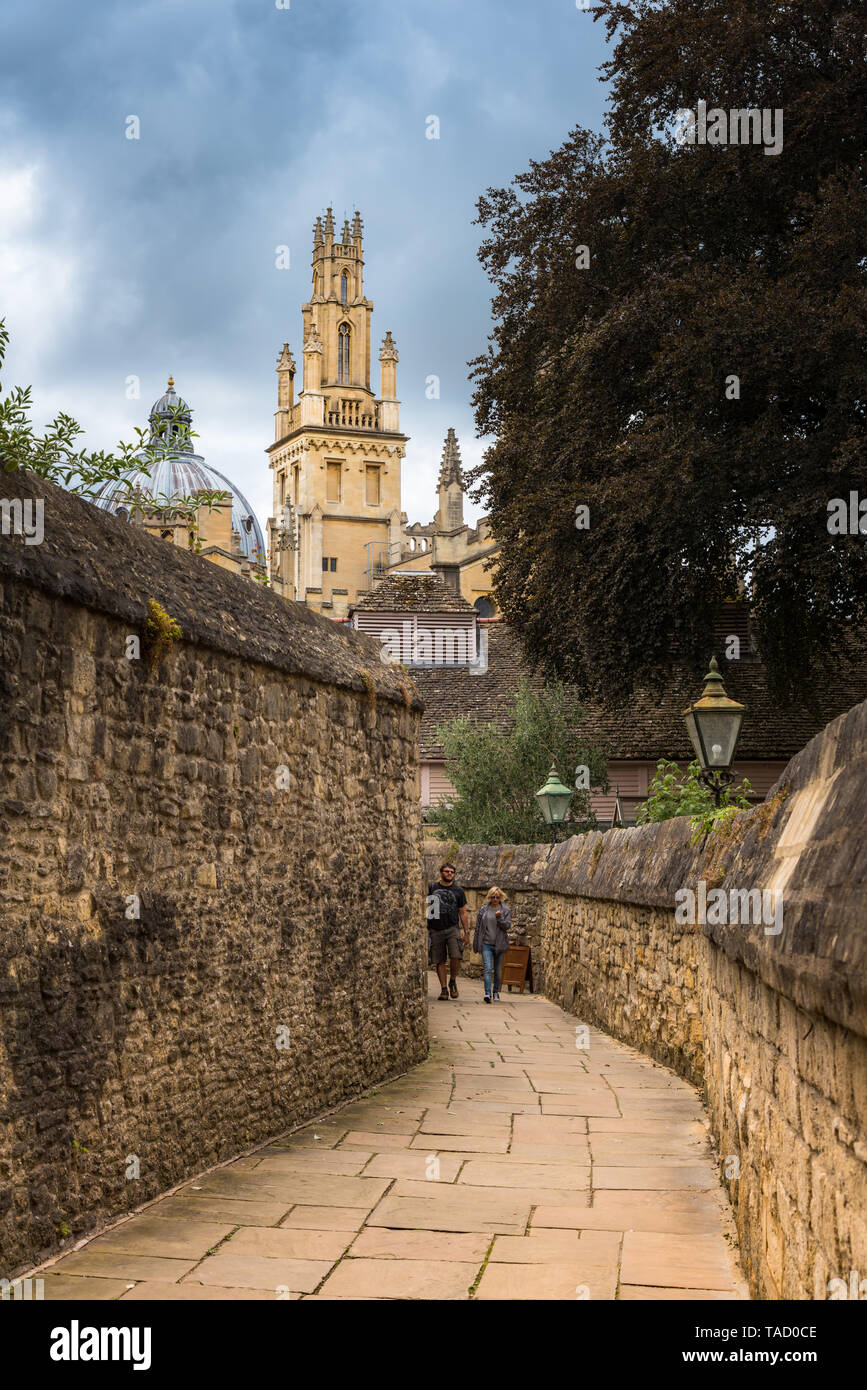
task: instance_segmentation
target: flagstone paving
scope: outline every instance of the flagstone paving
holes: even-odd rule
[[[709,1146],[705,1116],[695,1090],[669,1070],[594,1029],[587,1050],[576,1048],[578,1020],[537,996],[505,996],[501,1003],[485,1007],[479,982],[462,979],[460,1000],[440,1002],[430,975],[431,1057],[408,1074],[313,1124],[196,1179],[41,1271],[47,1299],[163,1300],[300,1299],[542,1300],[745,1299],[730,1214]]]

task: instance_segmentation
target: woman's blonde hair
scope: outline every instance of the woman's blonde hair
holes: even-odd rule
[[[501,902],[506,900],[506,896],[503,891],[503,890],[496,886],[489,888],[484,901],[488,902],[495,896],[499,898]]]

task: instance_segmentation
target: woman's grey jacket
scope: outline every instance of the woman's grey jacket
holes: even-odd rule
[[[473,951],[480,955],[485,938],[488,922],[495,926],[496,936],[494,947],[496,953],[504,952],[509,946],[508,930],[511,924],[510,910],[504,902],[501,906],[501,917],[497,919],[494,909],[488,904],[483,905],[478,911],[473,942]]]

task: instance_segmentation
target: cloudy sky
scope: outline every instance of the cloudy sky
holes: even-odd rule
[[[404,432],[411,436],[403,471],[403,505],[411,520],[430,520],[443,435],[454,424],[466,463],[476,462],[484,446],[475,437],[466,362],[483,349],[490,324],[488,282],[475,256],[482,229],[472,226],[476,199],[557,147],[575,124],[601,127],[606,94],[596,71],[605,54],[603,29],[572,0],[295,0],[288,9],[264,0],[47,0],[8,0],[0,12],[0,310],[13,337],[2,384],[32,384],[38,426],[65,409],[83,424],[87,448],[109,448],[143,424],[170,371],[195,412],[196,449],[244,490],[263,523],[271,511],[271,477],[262,452],[273,436],[276,355],[287,338],[300,365],[301,303],[310,296],[312,223],[329,202],[340,222],[357,207],[365,222],[365,288],[374,305],[375,346],[390,328],[400,351],[398,382]],[[441,378],[440,400],[427,400],[424,382],[433,373]],[[275,268],[275,249],[290,246],[290,269]],[[425,138],[430,115],[440,118],[440,140]],[[125,138],[131,115],[140,121],[140,139]],[[127,399],[129,377],[140,379],[140,399]]]

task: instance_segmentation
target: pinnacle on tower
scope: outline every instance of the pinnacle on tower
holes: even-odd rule
[[[457,483],[461,490],[465,492],[465,482],[462,471],[460,452],[454,428],[450,426],[446,437],[442,457],[438,488],[444,488],[453,483]]]
[[[350,242],[350,224],[347,216],[344,221],[344,225],[341,240],[342,244],[348,246]]]
[[[360,243],[362,238],[363,225],[359,211],[355,211],[352,227],[352,233],[353,241]]]
[[[391,331],[387,331],[382,343],[379,358],[380,361],[393,361],[397,362],[399,359],[397,349],[392,336]]]
[[[315,323],[311,323],[303,345],[303,350],[305,354],[313,352],[321,354],[323,351],[322,341]]]
[[[333,239],[334,231],[334,221],[332,208],[330,206],[327,208],[324,229],[326,237],[331,236]]]
[[[314,236],[314,247],[323,242],[323,233],[321,216],[317,216],[313,234]]]
[[[277,370],[288,370],[293,376],[296,370],[296,365],[288,343],[284,342],[281,354],[277,360]]]

